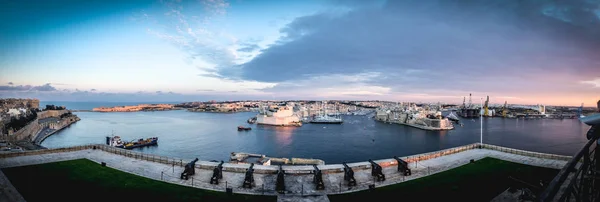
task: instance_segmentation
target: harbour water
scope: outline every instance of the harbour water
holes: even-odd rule
[[[339,125],[321,124],[305,124],[301,127],[277,127],[246,124],[247,119],[255,115],[254,111],[230,114],[189,112],[183,110],[153,112],[117,112],[113,113],[81,112],[76,113],[82,120],[46,139],[41,145],[50,148],[96,143],[105,145],[105,138],[113,131],[123,139],[128,140],[159,136],[158,146],[134,149],[142,152],[173,157],[191,159],[196,157],[203,160],[228,160],[230,152],[245,152],[263,154],[274,157],[284,157],[315,158],[324,160],[328,164],[334,163],[364,161],[370,159],[379,159],[423,153],[472,143],[480,141],[480,119],[463,119],[464,126],[456,126],[454,130],[446,131],[427,131],[407,126],[377,122],[366,116],[343,116],[344,123]],[[573,155],[586,143],[585,134],[589,127],[575,119],[545,119],[529,120],[517,119],[483,118],[483,143],[533,151],[566,155]],[[252,126],[252,131],[237,131],[237,125]]]

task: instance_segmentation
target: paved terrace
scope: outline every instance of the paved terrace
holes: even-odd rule
[[[286,191],[285,196],[279,197],[279,201],[293,201],[310,200],[327,201],[327,197],[313,197],[329,194],[339,194],[369,189],[368,185],[373,184],[377,187],[389,185],[423,177],[467,164],[472,159],[477,160],[487,157],[491,157],[513,162],[536,166],[560,169],[566,164],[570,157],[517,150],[485,144],[479,149],[479,143],[423,154],[409,156],[401,158],[409,163],[409,167],[412,171],[412,176],[403,176],[397,169],[397,162],[393,159],[384,159],[375,161],[383,167],[383,171],[386,176],[386,181],[377,183],[371,175],[370,162],[347,163],[354,171],[354,176],[358,185],[350,188],[344,180],[343,165],[339,164],[323,165],[319,166],[323,174],[323,180],[325,184],[325,190],[316,190],[313,183],[312,166],[284,166]],[[89,145],[78,147],[55,149],[55,153],[43,152],[48,150],[34,151],[0,155],[0,168],[13,167],[69,160],[86,158],[99,163],[104,161],[107,166],[123,171],[145,177],[181,185],[218,191],[225,191],[226,187],[232,188],[234,193],[255,194],[278,195],[275,188],[277,166],[254,165],[254,175],[255,183],[252,189],[242,188],[245,170],[250,166],[246,164],[234,164],[224,163],[223,168],[223,178],[217,186],[209,183],[214,168],[218,163],[199,160],[196,164],[196,174],[190,180],[180,180],[179,176],[185,164],[191,160],[174,159],[113,148],[103,145]],[[27,153],[41,153],[33,155]],[[299,197],[310,195],[312,197]]]

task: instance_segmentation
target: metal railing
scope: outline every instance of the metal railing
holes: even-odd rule
[[[539,201],[600,201],[600,168],[598,165],[597,158],[600,157],[600,152],[598,149],[598,136],[589,140],[585,146],[561,169],[557,175],[540,195]]]

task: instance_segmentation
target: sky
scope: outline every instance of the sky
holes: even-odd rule
[[[564,105],[577,106],[582,104],[593,107],[600,98],[600,0],[505,0],[501,1],[483,0],[457,1],[435,0],[422,1],[406,0],[303,0],[299,1],[253,0],[162,0],[156,1],[0,0],[0,97],[38,98],[43,101],[77,101],[154,102],[261,99],[372,100],[460,103],[472,93],[474,103],[489,95],[491,103]]]

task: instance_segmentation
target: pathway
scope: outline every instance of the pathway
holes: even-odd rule
[[[412,176],[404,176],[399,173],[396,166],[383,167],[383,171],[386,176],[386,182],[374,182],[369,166],[359,169],[353,166],[365,163],[358,163],[348,164],[353,168],[358,185],[354,187],[348,187],[343,180],[344,172],[323,173],[326,190],[315,190],[312,174],[291,174],[303,170],[305,166],[283,166],[286,173],[285,179],[286,191],[285,196],[280,197],[279,201],[328,201],[326,195],[351,192],[368,189],[368,185],[374,184],[376,188],[379,187],[419,178],[467,164],[472,159],[477,160],[487,157],[491,157],[523,164],[559,169],[568,162],[560,160],[554,160],[523,156],[485,149],[474,149],[409,164],[412,171]],[[173,166],[114,154],[98,150],[89,150],[15,157],[0,159],[0,167],[12,167],[86,158],[99,163],[104,161],[107,166],[129,173],[149,178],[186,186],[219,191],[225,191],[226,186],[233,189],[234,193],[277,195],[275,188],[276,174],[254,174],[255,182],[253,189],[242,188],[242,183],[244,179],[244,173],[227,171],[227,169],[243,169],[249,166],[244,164],[227,164],[224,169],[223,178],[217,186],[209,183],[213,170],[196,168],[196,174],[189,180],[182,180],[178,178],[183,168],[177,165]],[[323,170],[327,167],[337,167],[341,165],[324,165],[319,167]]]

